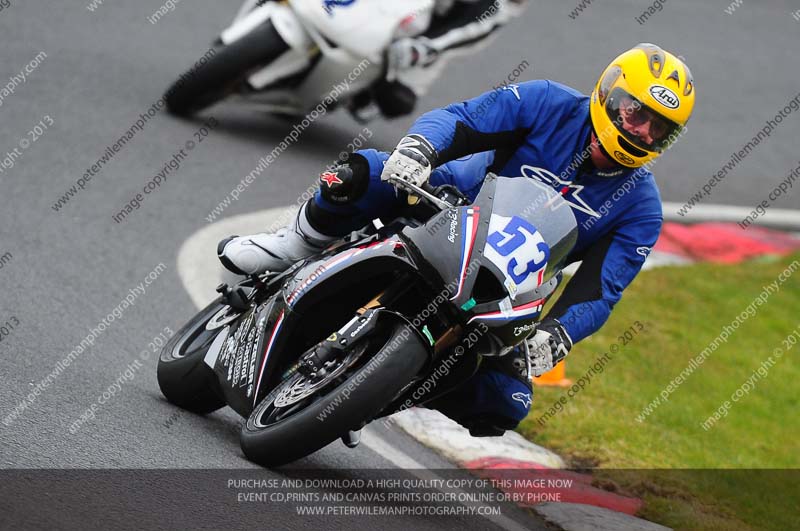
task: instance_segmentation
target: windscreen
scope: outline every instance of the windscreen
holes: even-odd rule
[[[523,293],[534,289],[560,271],[577,238],[577,224],[569,205],[551,188],[532,179],[499,177],[497,183],[484,255],[506,275],[507,282]]]

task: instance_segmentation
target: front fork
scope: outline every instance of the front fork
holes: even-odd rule
[[[342,359],[347,355],[347,351],[375,331],[381,323],[389,319],[402,322],[410,334],[415,334],[425,344],[430,344],[428,338],[414,328],[410,322],[401,314],[381,307],[375,308],[364,308],[344,326],[301,356],[297,363],[293,366],[283,375],[283,380],[296,371],[307,377],[316,379],[325,377],[327,372],[326,368],[334,359]],[[431,357],[434,352],[430,352]]]

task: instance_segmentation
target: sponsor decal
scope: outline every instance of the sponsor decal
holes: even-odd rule
[[[277,319],[274,326],[264,352],[256,384],[254,396],[254,405],[255,405],[264,373],[265,366],[271,352],[276,339],[277,338],[284,320],[285,314],[285,310],[282,310]]]
[[[621,161],[626,164],[633,164],[636,162],[633,158],[626,154],[618,150],[614,151],[614,156],[618,158]]]
[[[458,283],[458,288],[456,294],[449,300],[456,300],[462,293],[467,275],[468,267],[477,235],[478,223],[480,216],[480,208],[476,206],[474,207],[461,207],[466,211],[466,215],[462,217],[462,224],[463,242],[461,254],[461,265],[459,269]]]
[[[325,274],[331,271],[354,256],[357,256],[369,249],[376,249],[386,245],[392,245],[396,247],[402,247],[403,243],[397,240],[389,239],[353,249],[341,253],[323,264],[292,292],[286,299],[287,303],[293,307],[300,295]]]
[[[425,152],[433,151],[433,147],[422,137],[418,135],[410,135],[403,138],[397,146],[397,150],[406,149],[410,150],[424,157],[430,157]]]
[[[521,101],[521,97],[519,91],[519,85],[516,84],[513,84],[502,87],[502,90],[507,90],[512,91],[515,96],[517,100]]]
[[[661,85],[652,85],[649,90],[650,93],[657,102],[670,109],[677,109],[680,105],[680,101],[677,95],[671,90]]]
[[[603,177],[615,177],[621,175],[625,170],[621,169],[620,170],[608,171],[596,171],[596,175]]]
[[[450,217],[450,223],[448,236],[447,238],[449,242],[454,243],[458,234],[457,231],[457,227],[458,215],[457,211],[453,210],[454,211],[449,211],[447,215]]]
[[[641,246],[636,249],[637,254],[638,254],[644,257],[648,257],[651,252],[651,247]]]
[[[343,181],[339,178],[337,174],[333,172],[325,172],[320,175],[320,180],[326,184],[329,189],[334,185],[338,185],[343,184]]]
[[[264,334],[266,330],[267,318],[267,312],[261,312],[263,313],[257,324],[257,331],[256,340],[253,342],[251,350],[250,364],[248,369],[247,386],[246,396],[251,397],[254,390],[254,384],[255,370],[257,359],[257,351],[258,341]]]
[[[506,276],[504,283],[504,285],[512,301],[515,300],[519,290],[519,286],[510,278]]]
[[[241,371],[244,357],[246,353],[246,344],[243,343],[238,346],[237,351],[235,362],[233,365],[233,376],[231,382],[233,386],[237,386],[239,383],[241,375]]]
[[[567,204],[573,209],[593,217],[600,218],[601,216],[583,200],[580,194],[585,186],[575,184],[569,181],[562,180],[551,172],[545,169],[527,165],[523,165],[520,169],[522,176],[534,179],[557,190],[562,196]],[[558,203],[557,208],[562,205],[565,203]]]
[[[506,298],[499,305],[499,311],[476,315],[467,322],[469,324],[476,320],[504,321],[508,321],[516,319],[529,318],[533,318],[541,312],[544,304],[545,300],[541,299],[516,307],[511,306],[510,299]]]
[[[514,327],[514,336],[518,336],[531,331],[535,328],[535,325],[532,323],[524,325]]]
[[[224,352],[220,358],[221,363],[227,370],[226,379],[234,386],[238,384],[242,376],[243,364],[247,362],[246,357],[249,347],[249,342],[252,338],[251,330],[255,321],[255,316],[252,311],[241,323],[232,337],[229,337],[224,348]]]
[[[529,408],[532,402],[532,397],[530,393],[515,392],[511,395],[512,400],[520,402],[524,407]]]
[[[377,313],[373,312],[350,334],[350,337],[353,338],[362,330],[365,328],[376,314]]]
[[[323,0],[323,6],[326,12],[331,16],[333,15],[333,10],[338,7],[345,7],[350,6],[355,3],[356,0]]]

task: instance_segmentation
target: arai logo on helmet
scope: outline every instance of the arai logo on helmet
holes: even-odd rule
[[[650,94],[661,104],[670,109],[676,109],[679,107],[680,103],[678,96],[671,90],[666,87],[659,85],[652,85],[649,90]]]
[[[618,150],[616,150],[614,154],[616,158],[626,164],[632,165],[636,162],[633,158],[626,154]]]

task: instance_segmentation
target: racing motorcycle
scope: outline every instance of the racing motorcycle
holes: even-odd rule
[[[358,444],[357,431],[374,419],[439,398],[474,374],[481,357],[505,355],[534,331],[544,304],[559,284],[565,260],[577,237],[577,224],[570,208],[556,191],[532,179],[489,176],[472,204],[453,187],[416,186],[398,179],[392,183],[418,203],[394,220],[377,221],[313,257],[300,261],[285,272],[250,276],[234,286],[219,285],[220,296],[192,319],[163,347],[158,365],[158,383],[167,400],[194,413],[206,414],[227,405],[245,418],[240,435],[241,448],[249,460],[271,468],[309,455],[339,438],[351,447]],[[447,385],[422,385],[436,372],[449,375]]]
[[[286,116],[303,116],[323,102],[329,108],[343,103],[359,120],[365,119],[364,109],[378,107],[387,117],[411,112],[413,98],[400,105],[405,93],[398,89],[392,105],[381,98],[381,92],[372,89],[386,77],[385,51],[395,39],[420,35],[427,27],[433,14],[434,0],[404,0],[400,2],[388,2],[384,0],[290,0],[285,2],[245,0],[231,25],[220,34],[209,53],[178,79],[166,92],[165,99],[169,111],[177,115],[188,116],[233,94],[238,94],[258,103],[268,112]]]

